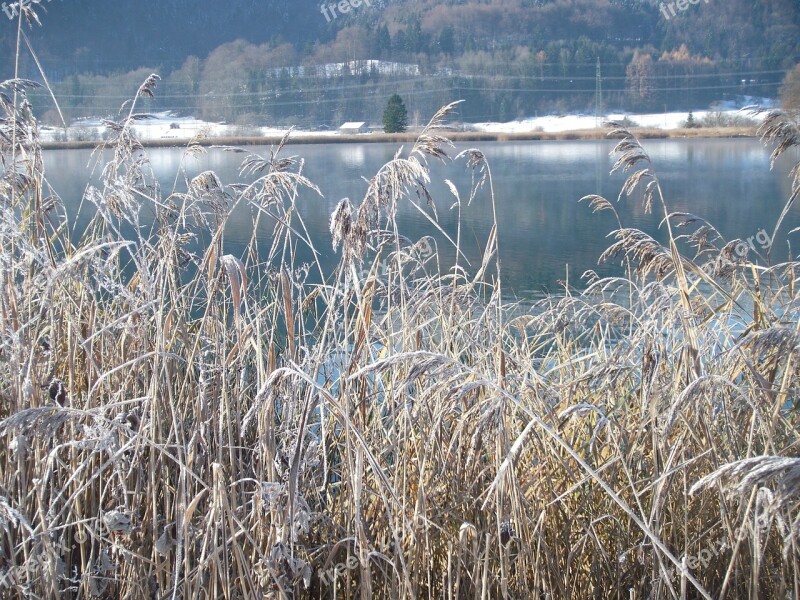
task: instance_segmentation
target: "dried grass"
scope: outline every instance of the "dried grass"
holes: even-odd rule
[[[186,181],[186,192],[162,191],[130,126],[136,99],[121,122],[113,123],[102,189],[86,190],[98,213],[76,242],[61,204],[46,189],[36,126],[25,98],[27,83],[11,81],[0,86],[0,509],[0,587],[3,597],[72,598],[407,598],[799,597],[797,413],[800,335],[794,263],[764,266],[732,257],[732,245],[702,219],[670,212],[644,148],[628,130],[619,130],[618,167],[634,170],[620,197],[643,185],[647,207],[662,211],[669,242],[666,246],[624,224],[625,209],[598,196],[588,197],[592,210],[614,210],[619,227],[603,259],[623,257],[625,277],[590,280],[586,292],[547,297],[530,307],[504,305],[497,248],[503,233],[493,230],[480,266],[463,263],[441,273],[438,252],[426,255],[397,229],[396,207],[410,202],[435,225],[442,210],[461,210],[462,202],[494,202],[488,159],[474,148],[454,158],[474,171],[472,189],[435,199],[429,191],[428,158],[448,161],[449,141],[435,129],[453,105],[437,114],[406,156],[401,151],[368,181],[362,202],[340,201],[331,218],[332,242],[342,259],[334,273],[297,261],[297,247],[313,245],[295,205],[303,188],[316,192],[297,157],[245,156],[241,171],[259,177],[252,184],[224,183],[211,171]],[[263,220],[273,225],[271,243],[264,248],[254,234],[243,256],[224,255],[224,227],[237,204],[253,208],[253,231]],[[676,241],[682,227],[698,254],[681,256]],[[140,226],[143,210],[159,215],[152,232]],[[205,240],[200,255],[191,250],[194,239]],[[153,77],[136,94],[153,93]],[[766,139],[784,131],[768,125]],[[698,562],[713,548],[715,560]],[[460,233],[451,240],[459,255]]]

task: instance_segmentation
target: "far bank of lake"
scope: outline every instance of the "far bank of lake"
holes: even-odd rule
[[[454,142],[501,142],[546,141],[601,140],[608,138],[611,128],[587,129],[555,132],[535,131],[516,133],[488,132],[467,132],[444,129],[438,132]],[[414,143],[420,132],[416,130],[403,133],[388,134],[382,133],[350,134],[302,132],[291,133],[286,144],[316,144]],[[631,131],[641,139],[724,139],[757,138],[757,127],[701,128],[661,129],[632,127]],[[211,136],[191,140],[187,138],[173,139],[142,139],[142,146],[152,148],[183,148],[190,142],[206,147],[217,145],[248,146],[278,144],[282,139],[282,135],[258,136],[241,135],[237,136]],[[97,147],[100,142],[96,140],[79,141],[47,141],[42,143],[42,147],[49,150],[70,149],[88,149]]]

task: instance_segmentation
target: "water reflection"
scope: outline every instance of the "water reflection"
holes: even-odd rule
[[[610,242],[606,235],[617,225],[611,212],[593,214],[587,203],[577,203],[582,196],[599,193],[613,202],[625,226],[636,226],[663,240],[658,228],[661,213],[645,214],[638,197],[617,199],[625,175],[608,175],[614,160],[608,155],[615,141],[593,141],[484,143],[480,145],[491,166],[498,208],[498,227],[506,290],[525,298],[543,290],[557,290],[569,267],[571,284],[580,286],[579,275],[590,268],[607,275],[618,271],[612,266],[597,266],[597,259]],[[708,219],[727,239],[752,237],[762,228],[771,231],[790,193],[791,156],[780,161],[773,173],[769,169],[769,151],[752,139],[728,140],[647,140],[645,146],[660,177],[670,210],[690,212]],[[285,147],[284,153],[304,158],[303,173],[319,186],[324,198],[304,190],[297,206],[321,255],[322,264],[331,268],[338,259],[331,250],[327,218],[340,199],[347,196],[357,203],[363,198],[368,184],[362,179],[371,177],[399,148],[394,144],[357,144],[349,145],[302,145]],[[213,149],[197,157],[184,157],[180,149],[155,149],[148,151],[153,169],[166,191],[171,190],[181,164],[188,179],[205,170],[214,170],[226,185],[239,181],[238,170],[244,155]],[[48,179],[66,201],[70,214],[75,214],[89,177],[90,152],[72,150],[45,153]],[[431,191],[442,227],[454,236],[457,213],[448,209],[454,200],[443,179],[452,180],[466,202],[473,176],[463,161],[443,165],[433,161]],[[485,187],[470,206],[464,205],[461,237],[465,253],[475,271],[492,224],[492,207]],[[444,249],[447,243],[409,202],[399,206],[398,222],[402,233],[412,239],[433,234]],[[244,205],[233,216],[226,231],[227,252],[240,254],[252,231],[252,210]],[[775,244],[786,255],[786,232],[800,224],[796,210],[792,211]],[[266,243],[273,227],[264,223],[258,234]],[[269,148],[256,147],[249,150],[268,157]],[[86,206],[77,230],[89,220]],[[460,145],[455,152],[477,144]],[[451,249],[444,254],[452,260],[454,254]]]

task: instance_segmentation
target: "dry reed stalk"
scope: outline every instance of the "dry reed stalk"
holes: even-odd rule
[[[798,314],[794,262],[760,267],[747,257],[732,262],[731,245],[711,225],[691,215],[670,212],[642,146],[624,131],[619,167],[648,163],[627,180],[621,197],[643,184],[647,202],[657,201],[669,231],[669,247],[624,224],[626,211],[597,196],[589,197],[591,210],[613,210],[619,227],[603,259],[624,256],[624,276],[588,279],[585,291],[549,296],[529,307],[504,304],[498,249],[504,233],[494,229],[480,265],[458,261],[452,272],[398,230],[396,207],[409,201],[436,225],[446,200],[458,213],[472,202],[495,201],[489,159],[475,148],[458,155],[475,174],[469,192],[436,199],[429,191],[428,157],[448,161],[449,141],[436,130],[453,105],[441,109],[407,155],[399,153],[368,182],[362,203],[340,202],[331,218],[331,236],[342,258],[334,272],[298,264],[298,243],[317,251],[295,206],[319,193],[297,157],[282,158],[284,139],[269,157],[246,155],[241,171],[256,181],[230,184],[210,172],[191,178],[181,169],[170,192],[162,191],[130,126],[136,99],[113,130],[102,188],[86,190],[98,214],[77,237],[59,201],[45,198],[41,148],[23,82],[0,85],[0,595],[13,598],[333,597],[784,597],[800,595],[797,542]],[[253,236],[241,257],[225,254],[225,223],[241,204],[253,208]],[[678,254],[679,227],[698,252],[692,257]],[[262,220],[274,226],[268,246],[254,234]],[[142,226],[144,209],[158,215],[150,232]],[[768,141],[784,130],[774,124],[763,133]],[[151,77],[136,94],[154,93]],[[460,231],[451,242],[460,258]]]

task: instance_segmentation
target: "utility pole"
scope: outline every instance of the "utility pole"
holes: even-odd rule
[[[599,127],[599,119],[602,107],[602,80],[600,59],[597,56],[596,69],[596,82],[595,105],[595,127]]]

